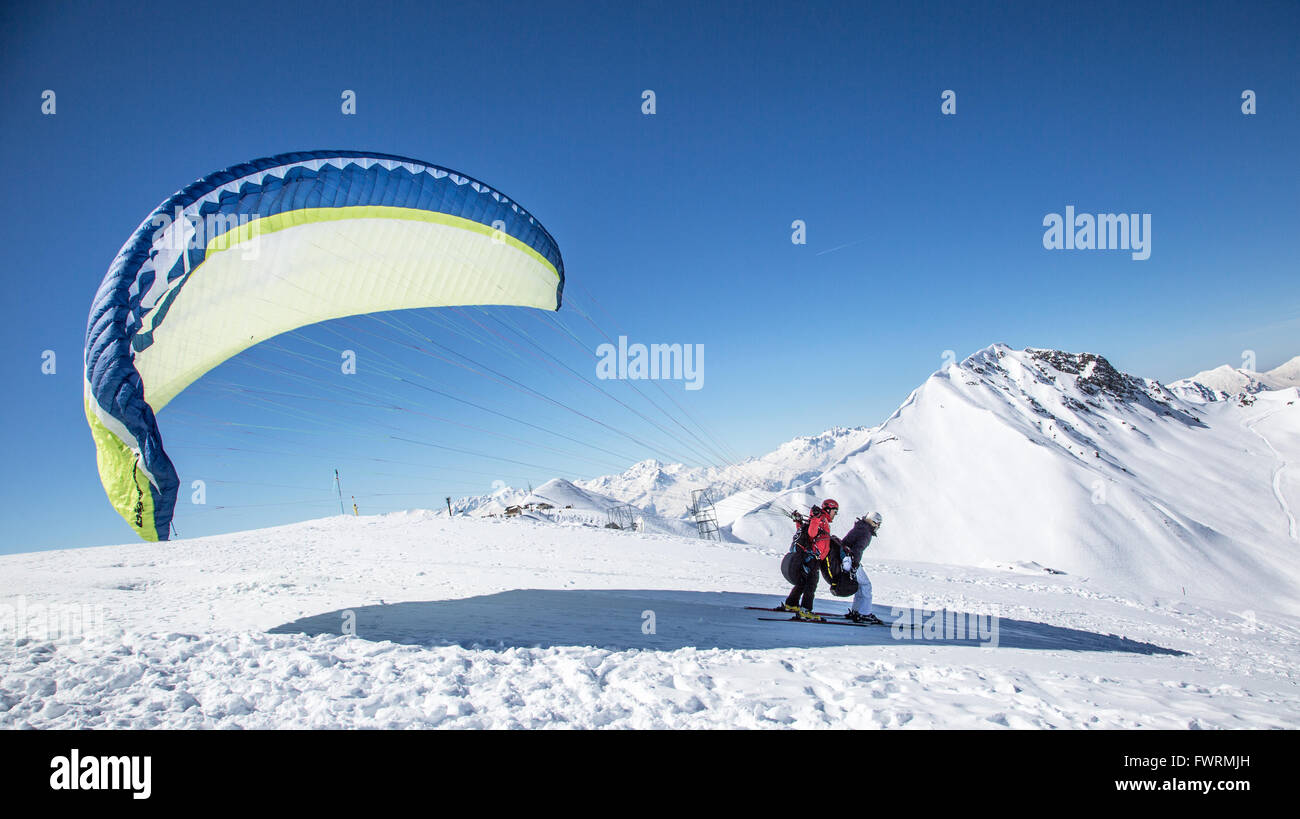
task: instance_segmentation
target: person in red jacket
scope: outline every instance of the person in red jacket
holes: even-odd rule
[[[801,619],[820,620],[825,619],[812,612],[814,597],[820,576],[819,563],[827,558],[830,550],[830,527],[840,507],[834,499],[825,499],[820,507],[814,507],[812,513],[797,542],[798,547],[802,552],[803,558],[798,568],[800,579],[785,600],[782,609],[793,612]]]

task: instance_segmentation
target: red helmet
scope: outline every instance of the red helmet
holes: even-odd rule
[[[838,511],[839,505],[834,499],[825,499],[821,505],[823,510],[827,512]]]

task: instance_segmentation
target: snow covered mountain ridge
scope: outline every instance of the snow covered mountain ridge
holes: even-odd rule
[[[1227,400],[1240,395],[1252,395],[1261,392],[1300,386],[1300,355],[1277,367],[1262,374],[1246,368],[1234,368],[1227,364],[1169,383],[1169,389],[1186,400],[1198,403],[1220,400]]]
[[[619,505],[633,505],[650,517],[668,520],[682,520],[692,500],[692,489],[708,489],[715,502],[742,493],[756,493],[761,496],[810,481],[848,454],[866,444],[872,430],[866,427],[836,427],[815,435],[798,437],[783,444],[771,453],[724,466],[693,467],[680,464],[667,464],[651,459],[638,462],[622,473],[571,482],[558,478],[532,491],[503,486],[490,495],[462,498],[452,504],[456,514],[501,515],[507,507],[540,500],[562,505],[571,503],[575,508],[604,512]]]
[[[680,464],[665,465],[655,460],[642,461],[623,473],[576,482],[579,486],[665,516],[680,516],[691,501],[691,490],[708,488],[715,501],[746,491],[775,492],[811,480],[845,455],[865,444],[872,430],[866,427],[835,427],[817,435],[798,437],[783,444],[771,453],[725,466],[688,467]]]

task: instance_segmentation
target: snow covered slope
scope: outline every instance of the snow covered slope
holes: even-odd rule
[[[262,530],[187,540],[0,556],[0,728],[311,728],[758,727],[841,728],[1203,728],[1300,727],[1300,619],[1256,605],[1225,606],[1190,595],[1133,594],[1081,577],[869,559],[879,617],[919,619],[926,629],[857,628],[760,621],[743,605],[771,605],[788,591],[777,570],[779,550],[531,521],[408,513],[376,517],[345,516]],[[988,639],[930,629],[942,611],[989,622]],[[818,608],[843,611],[844,600],[821,598]]]
[[[779,494],[774,500],[790,508],[834,496],[845,511],[835,529],[846,529],[856,515],[881,510],[886,522],[873,549],[879,557],[978,566],[1029,563],[1158,594],[1196,594],[1247,607],[1263,605],[1300,613],[1300,546],[1293,517],[1300,508],[1300,407],[1295,388],[1257,393],[1253,403],[1184,401],[1155,382],[1118,373],[1102,356],[1042,350],[1015,351],[997,344],[931,376],[871,437],[869,445],[802,488]],[[730,533],[744,541],[772,545],[789,542],[790,522],[761,504],[733,522]]]
[[[1266,378],[1275,388],[1300,387],[1300,356],[1296,356],[1280,366],[1269,371],[1265,374]]]
[[[620,505],[619,501],[595,491],[586,490],[565,479],[558,478],[548,481],[536,489],[528,490],[502,486],[490,495],[462,498],[452,504],[455,513],[481,517],[502,515],[508,507],[542,503],[558,508],[570,508],[586,512],[598,513],[602,517],[608,510]]]
[[[690,535],[696,532],[693,522],[672,518],[664,518],[642,509],[633,510],[631,515],[612,515],[614,511],[625,505],[621,501],[561,478],[556,478],[531,491],[504,487],[489,495],[463,498],[452,504],[455,514],[476,517],[501,517],[512,507],[520,507],[520,517],[536,520],[601,527],[616,521],[624,525],[634,524],[643,531],[665,534]],[[445,516],[445,511],[431,513]]]

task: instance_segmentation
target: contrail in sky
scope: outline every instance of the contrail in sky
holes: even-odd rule
[[[837,246],[817,253],[818,256],[830,253],[867,241],[867,239],[863,238],[858,240]]]

